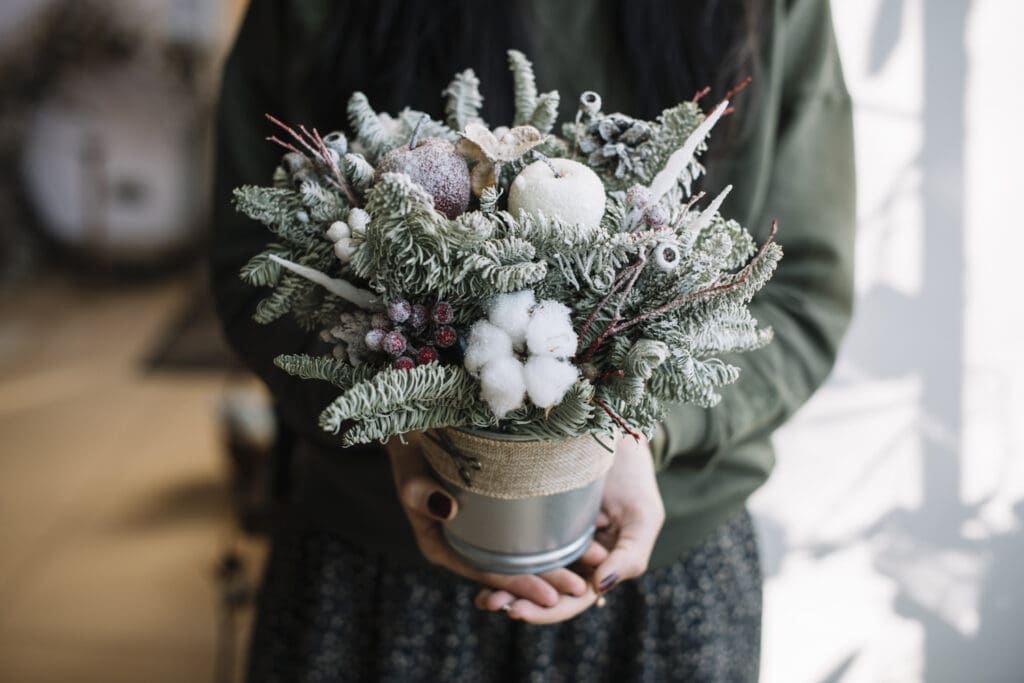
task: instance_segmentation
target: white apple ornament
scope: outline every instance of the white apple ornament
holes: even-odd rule
[[[543,158],[523,168],[511,185],[508,202],[509,210],[516,217],[521,210],[532,216],[539,214],[560,219],[565,223],[577,225],[584,234],[592,233],[598,228],[605,209],[605,188],[597,174],[584,164],[565,158]]]

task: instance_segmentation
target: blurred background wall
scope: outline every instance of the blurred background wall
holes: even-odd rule
[[[264,544],[239,529],[259,530],[262,481],[248,470],[265,459],[273,430],[261,393],[233,363],[220,342],[198,263],[208,189],[210,126],[220,64],[246,0],[123,0],[119,2],[5,0],[0,15],[0,681],[231,680],[240,657]],[[1024,312],[1013,287],[1024,242],[1013,202],[1023,185],[1024,129],[1016,122],[1024,108],[1018,69],[1024,64],[1024,5],[1016,0],[832,0],[836,26],[856,113],[860,219],[856,318],[831,381],[778,437],[778,471],[752,502],[763,544],[766,585],[763,679],[768,683],[906,681],[1016,681],[1024,679],[1024,651],[1018,645],[1024,599],[1024,363],[1020,359]]]
[[[832,0],[835,24],[855,111],[859,196],[857,308],[849,336],[830,382],[777,437],[778,469],[753,502],[765,551],[766,583],[764,681],[1024,681],[1024,653],[1020,646],[1024,593],[1024,367],[1020,357],[1024,314],[1015,283],[1024,242],[1015,201],[1024,185],[1021,68],[1024,63],[1024,4],[1011,0]]]

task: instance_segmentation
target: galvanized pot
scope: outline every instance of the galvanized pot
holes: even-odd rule
[[[441,483],[458,500],[459,514],[442,528],[446,539],[453,550],[472,565],[486,571],[510,574],[540,573],[571,564],[583,554],[592,539],[606,475],[614,456],[609,448],[590,435],[562,441],[544,441],[526,437],[465,429],[447,429],[428,432],[423,451]]]

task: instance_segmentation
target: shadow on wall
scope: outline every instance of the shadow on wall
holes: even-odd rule
[[[919,623],[924,633],[923,674],[926,681],[1019,680],[1024,667],[1024,651],[1020,646],[1020,615],[1024,613],[1024,503],[1017,504],[1014,530],[1001,535],[967,534],[987,501],[965,506],[962,495],[963,430],[965,270],[963,260],[965,236],[965,123],[967,66],[966,27],[972,2],[923,2],[924,41],[923,140],[919,155],[901,172],[881,210],[920,178],[919,192],[923,206],[923,274],[918,293],[909,295],[885,284],[876,284],[859,298],[856,318],[842,354],[859,376],[877,381],[913,377],[922,381],[917,419],[895,438],[921,441],[921,504],[913,509],[892,509],[856,537],[810,548],[819,559],[867,539],[874,559],[874,568],[898,587],[892,611]],[[899,41],[909,0],[880,0],[870,38],[869,71],[875,75],[886,66]],[[785,529],[769,519],[761,528],[766,547],[786,547]],[[836,664],[821,681],[841,681],[859,655],[855,652]],[[765,568],[768,577],[779,571],[779,558],[767,554]],[[873,456],[880,461],[890,455],[887,447]]]

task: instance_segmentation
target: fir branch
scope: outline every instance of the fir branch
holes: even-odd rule
[[[419,402],[444,405],[476,393],[476,381],[460,366],[445,366],[435,363],[415,367],[411,370],[383,369],[367,379],[354,385],[321,413],[320,424],[322,429],[337,433],[345,421],[371,419],[404,409]]]
[[[289,374],[304,379],[320,380],[329,382],[344,390],[350,389],[353,385],[366,380],[378,371],[377,367],[366,365],[355,367],[343,360],[328,356],[313,356],[302,354],[284,354],[274,358],[274,364]]]
[[[364,194],[368,190],[374,179],[375,173],[375,169],[361,154],[347,153],[342,160],[342,169],[345,176],[357,192]]]
[[[537,102],[537,89],[532,64],[523,53],[517,50],[509,50],[507,53],[509,65],[513,77],[515,110],[513,126],[527,125],[534,113]]]
[[[500,189],[492,185],[485,188],[480,197],[480,211],[485,214],[493,214],[497,209],[498,201],[502,193]]]
[[[242,280],[253,286],[272,286],[278,283],[281,276],[282,270],[279,264],[269,258],[272,253],[284,258],[291,258],[291,253],[284,246],[278,243],[270,243],[264,251],[252,257],[240,271],[240,276]]]
[[[560,97],[558,91],[551,91],[543,94],[538,97],[534,108],[530,116],[528,123],[542,133],[545,134],[549,133],[557,120]]]
[[[472,69],[468,69],[457,74],[442,93],[447,98],[445,109],[448,125],[456,131],[463,131],[469,123],[480,122],[479,110],[484,100],[479,91],[479,80]]]
[[[370,160],[374,161],[387,151],[396,146],[396,142],[385,129],[376,111],[371,107],[367,98],[362,92],[356,92],[351,95],[347,107],[347,111],[350,124],[356,133],[357,139],[369,155]]]

